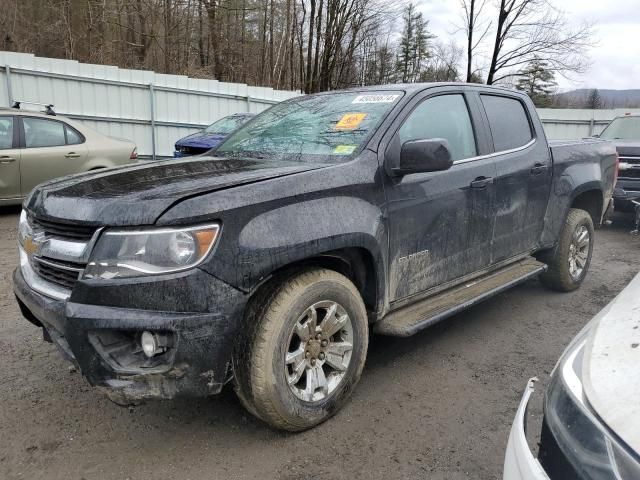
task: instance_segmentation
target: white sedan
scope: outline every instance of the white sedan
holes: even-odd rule
[[[515,418],[508,442],[504,468],[504,480],[607,480],[640,479],[640,376],[638,368],[640,364],[640,274],[582,330],[565,351],[552,373],[544,401],[544,417],[539,442],[540,447],[537,459],[529,449],[525,432],[526,409],[535,384],[530,381]]]

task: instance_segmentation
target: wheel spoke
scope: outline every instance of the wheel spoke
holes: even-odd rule
[[[314,307],[310,307],[305,313],[306,319],[302,325],[299,321],[296,326],[296,333],[301,340],[306,341],[308,340],[316,334],[317,322],[317,312]]]
[[[344,341],[342,342],[338,342],[330,343],[327,349],[325,362],[330,366],[336,370],[341,372],[346,370],[348,363],[344,361],[344,357],[346,353],[351,351],[353,348],[352,343]]]
[[[306,362],[305,355],[305,351],[302,343],[299,348],[293,352],[288,352],[286,356],[286,365],[293,365],[292,369],[293,373],[288,376],[288,381],[289,385],[295,385],[300,379],[305,370]]]
[[[288,352],[286,355],[286,364],[288,365],[292,364],[296,365],[301,362],[305,360],[305,350],[302,344],[301,344],[298,349],[292,352]]]
[[[575,258],[575,262],[579,268],[583,269],[586,263],[586,259],[577,254]]]
[[[318,363],[317,365],[307,370],[306,379],[306,384],[305,393],[309,401],[312,401],[316,391],[321,390],[324,396],[328,393],[328,385],[326,377],[322,368]]]
[[[305,369],[306,363],[303,361],[296,366],[293,371],[293,374],[289,376],[288,381],[289,385],[293,385],[297,384],[305,371]]]
[[[582,227],[583,228],[579,230],[578,234],[578,238],[577,238],[579,246],[585,242],[585,240],[588,240],[588,231],[586,228]]]
[[[341,316],[336,315],[337,311],[337,305],[335,304],[328,309],[325,317],[322,324],[322,331],[323,337],[330,337],[336,333],[344,327],[349,319],[348,314],[340,315]]]
[[[576,265],[575,258],[572,256],[569,261],[569,268],[571,275],[575,276],[575,275],[577,272],[577,267]]]

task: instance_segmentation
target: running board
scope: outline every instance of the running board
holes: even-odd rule
[[[374,325],[374,332],[383,335],[405,337],[410,336],[444,319],[545,271],[548,266],[532,258],[528,258],[509,265],[473,280],[451,288],[445,291],[392,312]]]

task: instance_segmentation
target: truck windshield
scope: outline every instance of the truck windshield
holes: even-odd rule
[[[221,155],[254,158],[264,158],[305,162],[326,163],[334,163],[341,162],[357,154],[391,108],[403,96],[401,91],[375,91],[373,92],[350,92],[307,96],[303,96],[277,105],[262,113],[231,135],[215,152]]]
[[[600,135],[601,138],[612,140],[618,139],[623,140],[640,140],[640,116],[629,116],[625,117],[620,117],[613,120]]]
[[[241,116],[228,116],[221,119],[215,122],[204,129],[204,132],[209,133],[225,134],[229,134],[248,121],[252,117],[248,116]]]

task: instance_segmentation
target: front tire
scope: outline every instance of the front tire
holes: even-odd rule
[[[581,284],[586,276],[592,258],[594,238],[594,226],[590,215],[584,210],[571,208],[560,235],[559,243],[555,248],[541,256],[541,260],[549,266],[548,270],[539,277],[545,286],[558,291],[567,292],[577,289]]]
[[[314,269],[295,274],[284,281],[265,295],[248,322],[246,338],[235,353],[236,387],[243,404],[255,415],[275,428],[291,431],[301,431],[312,427],[330,418],[345,404],[359,379],[364,365],[368,343],[368,324],[365,306],[358,291],[351,281],[337,272],[325,269]]]

